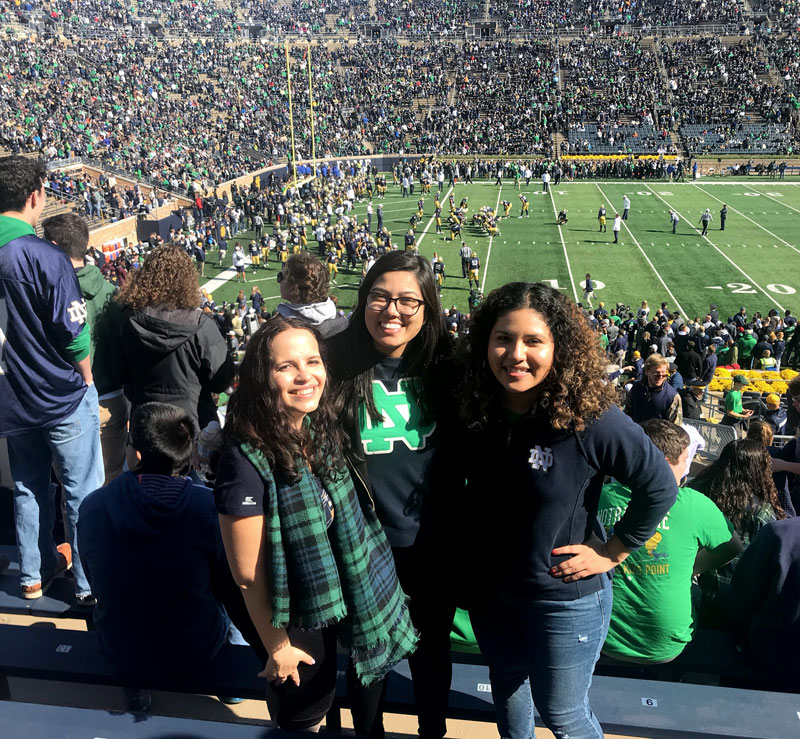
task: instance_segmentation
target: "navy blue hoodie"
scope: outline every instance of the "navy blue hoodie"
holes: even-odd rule
[[[78,538],[82,562],[98,603],[95,609],[95,624],[102,650],[120,673],[134,675],[159,673],[181,674],[212,659],[225,641],[227,625],[223,610],[212,589],[226,573],[224,554],[212,492],[186,478],[184,487],[172,505],[150,494],[141,486],[136,473],[126,472],[108,485],[93,492],[85,498],[79,509]]]
[[[765,525],[739,559],[732,577],[732,595],[728,614],[735,628],[748,646],[757,663],[776,677],[797,680],[797,665],[800,658],[800,518],[790,518]]]

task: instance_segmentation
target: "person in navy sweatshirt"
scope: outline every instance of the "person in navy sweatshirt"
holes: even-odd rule
[[[678,496],[675,479],[663,456],[641,430],[615,403],[613,389],[605,380],[606,361],[578,307],[560,292],[542,284],[517,282],[495,289],[475,312],[469,333],[462,339],[460,412],[463,428],[455,448],[469,449],[472,457],[451,501],[453,536],[460,569],[469,573],[469,582],[462,592],[482,654],[488,661],[500,735],[508,739],[528,739],[534,735],[532,697],[546,726],[557,736],[600,738],[603,733],[587,702],[591,676],[606,635],[612,598],[610,571],[651,537]],[[633,490],[630,505],[607,541],[597,518],[599,495],[606,474]]]
[[[772,522],[763,527],[741,557],[733,573],[731,584],[732,588],[728,614],[734,628],[756,663],[781,685],[781,689],[792,689],[798,686],[797,665],[800,658],[800,518],[795,517]]]
[[[193,482],[188,476],[196,427],[187,411],[168,404],[150,401],[137,408],[132,419],[129,443],[140,463],[135,470],[124,473],[109,484],[89,494],[80,506],[77,535],[91,589],[97,600],[94,619],[101,650],[121,675],[146,678],[155,675],[182,675],[212,660],[233,630],[221,600],[235,604],[237,614],[245,609],[227,566],[212,491]]]

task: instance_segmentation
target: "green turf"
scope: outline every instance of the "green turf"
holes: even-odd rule
[[[745,181],[703,179],[695,183],[563,182],[546,196],[537,182],[522,190],[530,199],[530,218],[519,219],[519,193],[508,180],[501,188],[488,182],[455,186],[456,203],[466,195],[470,204],[463,238],[482,260],[481,278],[485,292],[512,280],[547,280],[580,300],[585,272],[590,272],[596,283],[596,296],[610,307],[619,301],[637,307],[643,298],[653,307],[666,300],[671,309],[680,306],[689,316],[704,315],[712,301],[719,306],[721,317],[734,313],[742,305],[765,314],[771,307],[800,311],[800,181],[779,182],[750,178]],[[466,308],[469,291],[466,280],[461,278],[459,242],[444,241],[432,223],[433,199],[430,195],[425,202],[425,218],[417,231],[421,254],[430,257],[436,250],[445,261],[447,277],[442,296],[442,305]],[[401,199],[399,188],[390,187],[383,205],[385,224],[400,245],[419,195]],[[472,213],[483,205],[495,206],[502,198],[512,202],[511,218],[500,220],[500,235],[491,240],[469,223]],[[273,261],[256,275],[248,271],[248,281],[258,285],[271,310],[280,301],[275,278],[279,265]],[[353,308],[360,273],[349,275],[342,269],[332,291],[345,311]],[[629,219],[620,232],[620,245],[611,244],[614,208],[620,208],[626,192],[632,201]],[[250,285],[237,285],[233,279],[213,287],[215,301],[232,300],[242,287],[249,296]],[[700,238],[699,217],[707,206],[714,216],[707,238]],[[597,210],[602,202],[608,210],[607,233],[598,233]],[[681,217],[677,234],[672,236],[668,209],[675,208]],[[570,222],[561,228],[555,225],[555,211],[567,208]],[[719,211],[725,201],[729,212],[725,232],[719,230]],[[222,271],[213,264],[207,264],[205,282]],[[447,187],[442,197],[443,215],[448,214]],[[361,217],[367,209],[363,202],[353,209]],[[251,235],[247,232],[239,237],[245,244]],[[230,250],[224,267],[230,267]]]

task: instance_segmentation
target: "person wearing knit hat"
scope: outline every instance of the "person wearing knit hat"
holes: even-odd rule
[[[780,396],[775,393],[771,393],[766,396],[765,401],[768,410],[763,414],[763,420],[771,426],[775,434],[779,434],[784,433],[784,429],[787,419],[787,410],[781,407]]]
[[[683,415],[684,419],[701,420],[702,414],[702,399],[707,385],[701,379],[693,379],[683,388],[679,392],[681,399]]]

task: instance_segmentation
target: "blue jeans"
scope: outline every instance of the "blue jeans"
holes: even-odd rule
[[[498,728],[502,739],[532,739],[534,735],[534,702],[546,726],[560,739],[598,739],[603,737],[603,732],[589,705],[588,694],[594,667],[607,634],[612,602],[611,585],[607,580],[605,589],[572,601],[537,601],[525,596],[502,592],[469,611],[473,628],[482,653],[489,663],[493,700],[496,708]]]
[[[47,580],[55,573],[57,552],[52,536],[55,516],[54,492],[50,484],[50,472],[53,465],[63,485],[66,537],[72,549],[73,565],[77,595],[90,594],[90,586],[81,565],[77,542],[76,528],[80,503],[91,492],[104,484],[104,470],[99,431],[99,407],[96,387],[92,385],[87,390],[77,409],[68,417],[52,428],[34,430],[7,439],[12,477],[15,481],[14,502],[16,533],[20,556],[21,585],[30,586]]]

